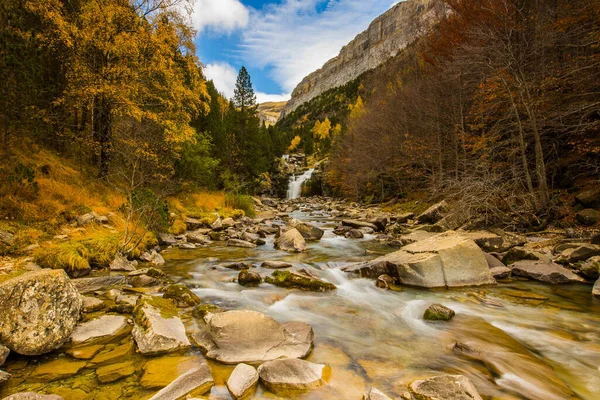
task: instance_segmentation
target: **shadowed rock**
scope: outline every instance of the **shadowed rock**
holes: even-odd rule
[[[552,262],[536,261],[527,260],[517,262],[511,265],[513,275],[525,277],[551,284],[557,284],[585,282],[583,279],[568,269]]]

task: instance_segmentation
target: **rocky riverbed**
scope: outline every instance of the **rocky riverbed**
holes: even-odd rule
[[[190,219],[186,235],[160,235],[161,246],[135,261],[117,257],[108,267],[79,278],[27,264],[26,273],[20,273],[15,260],[5,260],[0,274],[0,398],[21,399],[176,399],[187,396],[215,399],[247,398],[336,399],[483,399],[596,399],[600,397],[600,308],[599,291],[600,245],[598,237],[568,238],[561,231],[525,236],[499,231],[447,230],[452,223],[446,204],[437,204],[421,215],[401,214],[324,198],[289,200],[257,199],[259,218],[216,219],[209,227]]]

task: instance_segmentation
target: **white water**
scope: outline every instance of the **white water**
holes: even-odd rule
[[[290,178],[289,183],[287,194],[287,199],[295,199],[301,197],[301,192],[302,186],[307,180],[311,179],[312,175],[313,175],[314,169],[309,169],[303,174],[299,176],[292,175]]]

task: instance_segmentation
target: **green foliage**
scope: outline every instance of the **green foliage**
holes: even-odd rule
[[[219,165],[219,161],[211,156],[212,152],[212,145],[210,137],[203,133],[197,133],[194,142],[189,142],[184,145],[179,158],[176,162],[176,174],[181,178],[187,181],[192,182],[203,188],[215,189],[216,183],[216,171]]]
[[[166,231],[171,224],[170,214],[168,205],[166,201],[161,199],[149,188],[142,188],[132,191],[129,202],[120,206],[119,211],[126,216],[135,217],[138,223],[143,226],[148,230],[152,232],[157,232]]]
[[[254,207],[254,202],[250,196],[235,194],[230,193],[226,195],[226,206],[236,209],[243,210],[246,216],[250,217],[254,217],[256,214]]]

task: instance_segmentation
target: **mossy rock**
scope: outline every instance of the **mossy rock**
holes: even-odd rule
[[[455,311],[451,309],[440,304],[433,304],[425,311],[423,319],[430,321],[448,321],[455,316]]]
[[[209,304],[200,304],[193,310],[192,315],[194,318],[199,319],[203,319],[207,314],[212,313],[216,313],[224,311],[219,307],[215,305]]]
[[[332,291],[338,288],[334,285],[316,278],[303,275],[289,271],[274,271],[271,276],[266,277],[266,282],[280,287],[291,288],[295,288],[319,292]]]
[[[180,284],[172,284],[163,289],[163,297],[167,299],[172,299],[180,307],[193,307],[198,305],[202,303],[201,299],[195,294],[187,287]]]
[[[143,295],[139,298],[133,311],[134,320],[137,325],[146,329],[148,328],[148,324],[143,309],[146,306],[150,306],[158,310],[163,318],[167,319],[174,318],[178,318],[179,316],[177,308],[172,300],[160,297]]]

